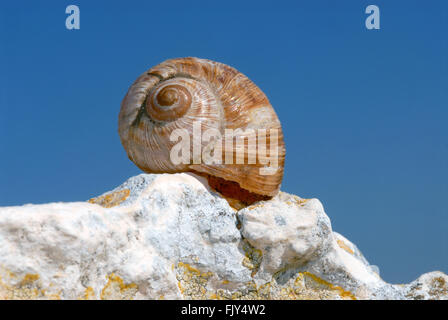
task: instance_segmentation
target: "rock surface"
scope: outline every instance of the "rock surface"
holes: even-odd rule
[[[357,247],[341,235],[332,231],[330,220],[318,199],[304,199],[282,192],[272,200],[257,203],[238,211],[232,208],[224,198],[209,189],[207,184],[202,178],[189,174],[171,174],[151,175],[143,174],[132,178],[117,188],[88,202],[58,203],[0,208],[0,298],[5,299],[428,299],[448,299],[448,276],[440,272],[426,273],[410,284],[394,285],[386,283],[380,278],[377,267],[369,264]]]

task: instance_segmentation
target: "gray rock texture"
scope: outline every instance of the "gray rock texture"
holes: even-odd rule
[[[272,200],[259,202],[238,211],[230,206],[224,198],[209,188],[205,180],[192,174],[166,174],[154,175],[142,174],[131,178],[119,187],[87,202],[57,203],[0,208],[0,298],[5,299],[448,299],[448,276],[441,272],[426,273],[410,284],[400,285],[388,284],[381,279],[378,268],[369,264],[357,247],[343,236],[332,231],[330,220],[318,199],[305,199],[282,192]]]

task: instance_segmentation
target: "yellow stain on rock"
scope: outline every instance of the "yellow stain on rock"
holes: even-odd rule
[[[89,286],[85,289],[84,296],[79,299],[80,300],[95,300],[96,298],[96,296],[93,288]]]
[[[198,269],[193,267],[187,263],[179,262],[176,269],[176,277],[178,281],[178,287],[181,293],[185,298],[190,299],[207,299],[206,295],[207,291],[206,287],[209,279],[213,274],[210,272],[202,272]]]
[[[274,277],[271,281],[258,285],[254,281],[246,282],[243,288],[235,290],[230,290],[228,284],[232,283],[225,279],[218,282],[213,281],[213,283],[221,283],[222,287],[211,289],[209,284],[213,277],[213,273],[202,271],[186,263],[180,262],[175,266],[176,272],[176,277],[178,281],[178,287],[183,298],[184,299],[200,300],[204,299],[223,300],[285,300],[316,300],[333,299],[356,300],[356,297],[350,292],[345,290],[341,287],[332,284],[309,272],[299,272],[296,277],[292,277],[285,283],[282,281],[278,282],[278,277]]]
[[[10,285],[8,280],[2,281],[5,280],[0,277],[0,299],[5,300],[25,300],[46,299],[50,299],[55,300],[60,299],[59,294],[53,293],[47,293],[39,280],[40,278],[38,274],[25,274],[21,280],[15,285]],[[7,271],[5,272],[10,279],[13,278],[17,278],[17,276],[11,272]]]
[[[316,276],[310,273],[299,273],[296,279],[292,279],[284,284],[280,284],[274,279],[257,287],[254,281],[245,284],[245,288],[234,291],[230,291],[223,289],[219,289],[214,292],[208,294],[208,299],[227,300],[303,300],[347,299],[354,300],[357,298],[354,295],[338,286],[335,286]],[[189,297],[194,299],[196,297]]]
[[[101,206],[106,208],[110,208],[118,205],[125,201],[129,196],[130,194],[130,190],[128,189],[124,189],[114,192],[110,193],[90,199],[88,202],[93,204],[97,204]]]
[[[303,275],[307,277],[309,277],[318,284],[322,285],[322,286],[327,288],[338,293],[341,298],[349,300],[357,300],[355,296],[350,292],[345,290],[341,287],[340,286],[336,286],[320,278],[313,274],[308,272],[304,272]]]
[[[242,289],[232,290],[227,286],[230,282],[224,279],[220,281],[223,287],[210,290],[208,285],[213,276],[212,272],[204,272],[186,263],[180,262],[175,266],[176,275],[179,289],[184,299],[202,299],[235,300],[239,299],[252,300],[263,300],[268,299],[283,300],[287,299],[298,300],[339,299],[356,300],[355,295],[339,286],[334,285],[309,272],[299,272],[296,277],[291,277],[286,283],[278,282],[276,277],[265,283],[258,286],[254,281],[247,282]],[[5,283],[0,277],[0,299],[22,299],[26,300],[39,299],[61,299],[60,293],[49,293],[43,288],[38,274],[27,274],[14,286]],[[100,294],[101,299],[125,300],[134,298],[138,291],[138,285],[134,283],[125,283],[123,279],[116,274],[112,273],[107,276],[107,282]],[[434,296],[439,296],[447,291],[447,284],[443,278],[436,278],[433,285],[435,289]],[[97,299],[94,289],[90,286],[85,289],[84,294],[78,299],[85,300]],[[158,299],[165,299],[162,294]]]
[[[341,240],[337,240],[337,242],[338,246],[347,252],[353,255],[354,255],[354,251],[344,242]]]
[[[242,243],[242,248],[245,254],[245,257],[242,262],[242,265],[250,270],[251,270],[251,276],[254,277],[258,271],[262,261],[262,251],[253,247],[246,239]]]
[[[262,208],[264,205],[262,202],[261,203],[257,203],[252,205],[248,207],[248,210],[252,211],[253,210],[257,208]]]
[[[112,273],[106,277],[109,279],[105,286],[102,290],[100,296],[101,300],[132,300],[137,292],[138,288],[137,284],[133,283],[128,284],[124,283],[123,279],[117,275]]]
[[[39,299],[50,300],[61,300],[61,290],[55,292],[54,284],[50,284],[48,288],[44,288],[40,280],[40,276],[37,274],[27,274],[14,285],[11,285],[9,281],[0,277],[0,300],[35,300]],[[126,300],[133,299],[138,290],[138,286],[134,283],[126,284],[123,279],[113,273],[107,276],[108,281],[101,291],[100,298],[103,299],[113,299]],[[81,300],[95,300],[97,297],[93,288],[89,286],[85,290],[83,295],[77,298]],[[4,272],[7,276],[10,279],[17,276],[10,277],[8,272]]]
[[[290,194],[284,192],[280,192],[279,195],[279,196],[286,204],[290,206],[292,205],[296,205],[300,207],[304,205],[304,204],[311,199],[307,199],[301,198],[299,196]]]
[[[295,198],[295,203],[299,206],[303,206],[304,204],[310,200],[311,199],[306,199],[298,198],[298,196],[296,200]]]
[[[21,281],[21,285],[25,285],[30,284],[35,281],[39,280],[40,276],[37,274],[26,274]]]

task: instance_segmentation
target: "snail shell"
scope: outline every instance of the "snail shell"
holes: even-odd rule
[[[207,176],[211,185],[221,192],[227,192],[231,198],[238,198],[238,193],[255,200],[266,197],[272,197],[278,193],[283,174],[285,150],[280,122],[275,112],[264,93],[247,77],[233,68],[222,63],[196,58],[179,58],[165,61],[142,74],[131,86],[122,102],[119,118],[119,132],[122,143],[131,161],[144,171],[150,173],[194,172]],[[193,125],[194,121],[200,121],[202,132],[211,128],[218,130],[224,137],[226,129],[241,129],[240,137],[248,139],[255,138],[258,144],[257,129],[266,129],[267,155],[270,155],[269,146],[271,139],[270,129],[276,129],[278,145],[277,151],[278,164],[274,174],[261,174],[260,169],[267,167],[266,163],[258,160],[254,163],[248,164],[249,153],[246,145],[243,164],[222,162],[209,164],[196,162],[192,157],[188,163],[175,164],[170,159],[170,151],[178,141],[171,141],[170,136],[174,129],[186,128],[194,140]],[[235,160],[236,142],[229,148],[222,143],[223,158],[228,155]],[[208,142],[200,142],[203,149],[207,147]]]

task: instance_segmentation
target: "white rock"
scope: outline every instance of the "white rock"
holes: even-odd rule
[[[306,200],[280,193],[280,198],[240,210],[238,214],[242,226],[241,233],[246,240],[253,246],[262,251],[263,255],[261,266],[261,271],[266,271],[269,275],[283,268],[303,265],[311,260],[317,259],[324,254],[332,239],[330,220],[324,213],[322,205],[317,199]]]
[[[436,271],[424,274],[410,284],[405,287],[405,292],[406,298],[410,299],[421,300],[448,300],[448,276],[441,272]]]
[[[180,299],[184,298],[325,299],[448,299],[447,287],[448,277],[440,272],[427,273],[408,285],[390,285],[381,279],[377,268],[369,264],[357,247],[341,235],[332,231],[330,221],[318,199],[305,200],[282,192],[270,201],[260,202],[237,212],[219,195],[211,190],[203,179],[190,174],[171,174],[151,175],[143,174],[132,178],[119,187],[89,202],[57,203],[0,208],[0,298],[13,299],[100,299]]]

